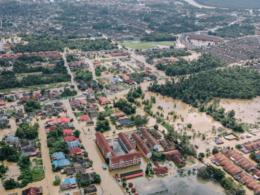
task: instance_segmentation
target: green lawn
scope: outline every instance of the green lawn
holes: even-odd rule
[[[162,45],[169,46],[174,45],[174,42],[154,42],[138,43],[125,42],[121,43],[118,44],[122,45],[126,45],[124,46],[129,47],[135,49],[147,49],[155,47],[158,45]]]

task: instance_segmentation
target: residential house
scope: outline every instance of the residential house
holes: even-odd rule
[[[74,163],[73,165],[76,173],[79,173],[77,172],[81,171],[81,173],[85,173],[86,171],[86,169],[82,167],[83,166],[79,163]]]
[[[97,189],[95,185],[90,185],[89,187],[84,189],[84,193],[85,195],[88,194],[86,195],[91,194],[96,194],[97,193]]]
[[[78,155],[82,154],[81,148],[73,148],[75,149],[71,149],[69,152],[70,157],[72,155]]]
[[[31,147],[36,147],[36,141],[24,141],[21,145],[22,148]]]
[[[42,187],[31,187],[27,189],[22,191],[22,195],[42,195],[43,194],[43,190]]]
[[[53,153],[52,156],[53,160],[58,160],[65,159],[65,156],[63,152],[55,152],[57,153]]]
[[[67,159],[59,159],[61,160],[56,160],[51,163],[53,164],[55,168],[59,166],[63,166],[61,167],[70,165],[70,161]]]
[[[157,175],[162,176],[169,174],[168,173],[168,168],[166,167],[153,167],[153,170]]]
[[[102,105],[110,103],[109,102],[109,100],[105,97],[99,97],[100,103]]]
[[[86,173],[82,174],[81,182],[82,181],[87,181],[88,180],[92,183],[96,182],[95,181],[94,177],[96,174],[96,172],[91,172],[93,173]]]
[[[67,142],[67,146],[70,150],[71,149],[77,148],[81,146],[81,144],[79,140],[74,140],[76,141],[69,141]]]
[[[68,175],[73,175],[74,173],[74,171],[72,167],[70,166],[66,166],[62,168],[64,169],[61,170],[61,173],[66,173]]]
[[[16,151],[20,149],[20,147],[19,142],[15,142],[9,145],[10,147],[15,149]]]
[[[97,117],[99,113],[98,111],[91,111],[89,112],[91,117]]]
[[[126,118],[121,120],[120,120],[117,122],[116,123],[117,126],[126,126],[131,124],[132,123],[130,119]]]
[[[186,164],[184,160],[182,158],[182,154],[177,150],[169,150],[171,151],[163,152],[167,155],[167,159],[170,160],[171,160],[175,163],[179,165],[184,165]]]
[[[37,152],[36,153],[36,148],[34,147],[26,147],[28,148],[24,148],[23,147],[21,156],[30,156],[28,157],[38,155],[40,152],[41,151]]]
[[[235,163],[238,165],[243,167],[249,170],[251,170],[255,168],[255,166],[252,162],[242,155],[240,154],[236,151],[234,150],[230,150],[224,149],[221,151]]]
[[[79,117],[81,121],[89,121],[90,119],[89,115],[83,115]]]
[[[19,138],[17,137],[8,137],[10,138],[6,138],[6,142],[8,143],[17,142],[19,141]]]
[[[77,138],[74,136],[65,136],[64,139],[64,141],[68,142],[66,141],[72,141],[79,140],[79,138]]]
[[[71,129],[64,129],[63,132],[63,136],[66,136],[73,135],[73,130]]]
[[[67,190],[70,189],[70,183],[62,183],[60,184],[60,188],[63,192],[63,190]]]
[[[53,107],[53,105],[51,104],[45,104],[44,107],[45,110],[51,110]]]

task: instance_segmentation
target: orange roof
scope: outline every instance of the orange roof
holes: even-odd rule
[[[129,76],[125,75],[127,74],[122,74],[122,76],[125,80],[129,80]]]

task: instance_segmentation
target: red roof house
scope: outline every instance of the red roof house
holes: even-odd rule
[[[68,135],[73,135],[73,133],[72,129],[66,129],[64,130],[63,131],[63,136]]]
[[[28,101],[29,99],[29,97],[23,97],[19,99],[21,100],[19,101]]]
[[[93,90],[94,89],[90,88],[89,87],[88,92],[92,93],[90,92],[93,92]]]
[[[100,101],[100,104],[103,105],[109,103],[109,100],[105,97],[99,97]]]
[[[0,102],[0,106],[2,106],[6,104],[6,102]]]
[[[81,118],[80,119],[83,121],[90,120],[90,119],[89,115],[83,115],[79,117]]]
[[[168,174],[168,168],[166,167],[153,167],[153,171],[159,175],[164,175]]]
[[[119,113],[115,113],[114,115],[115,117],[123,115],[120,111]]]
[[[22,195],[42,195],[43,193],[42,187],[31,187],[27,189],[22,191]]]
[[[72,149],[69,151],[70,155],[69,153],[70,156],[73,155],[77,154],[78,155],[82,154],[81,148],[75,148],[73,149]]]
[[[79,140],[79,138],[77,138],[74,136],[67,136],[63,138],[65,139],[64,140],[65,142],[70,141]]]

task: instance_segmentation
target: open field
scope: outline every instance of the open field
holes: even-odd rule
[[[171,41],[167,42],[155,42],[137,43],[126,42],[120,43],[118,44],[125,45],[127,47],[129,47],[135,49],[148,49],[156,47],[157,45],[161,45],[168,46],[174,45],[174,42],[170,42]]]

